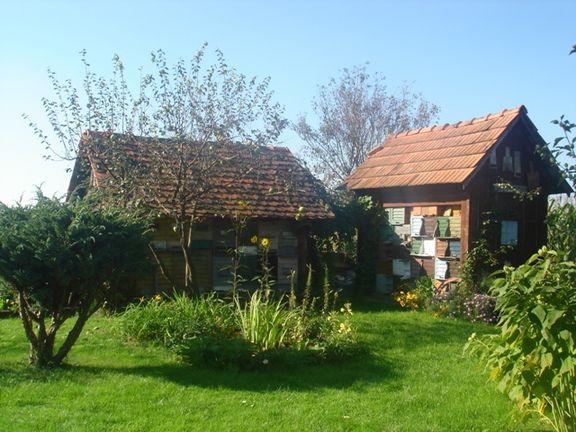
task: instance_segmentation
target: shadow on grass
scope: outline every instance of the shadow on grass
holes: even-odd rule
[[[93,378],[100,378],[114,381],[114,375],[131,375],[139,377],[147,377],[171,382],[183,386],[193,386],[211,389],[222,388],[260,392],[276,391],[280,389],[292,391],[308,391],[321,388],[331,388],[340,389],[355,388],[360,389],[365,385],[399,379],[399,370],[382,361],[367,358],[343,363],[295,367],[284,370],[238,371],[213,369],[181,363],[170,363],[158,365],[147,365],[127,367],[107,367],[76,365],[67,365],[51,369],[36,369],[16,364],[14,368],[0,368],[0,373],[3,377],[0,381],[10,385],[26,382],[50,382],[61,380],[83,384]]]
[[[471,333],[486,334],[498,332],[496,327],[483,324],[472,323],[461,320],[454,320],[441,318],[437,319],[428,314],[417,312],[390,312],[392,313],[366,314],[356,322],[363,341],[376,347],[380,351],[385,351],[389,349],[402,349],[408,351],[419,350],[431,345],[464,345]]]

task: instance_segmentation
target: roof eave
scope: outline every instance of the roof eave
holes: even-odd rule
[[[462,188],[463,190],[467,189],[470,184],[475,178],[477,175],[488,162],[490,157],[490,152],[499,147],[509,134],[518,122],[523,118],[527,118],[525,107],[506,127],[489,149],[487,149],[477,165],[466,179],[462,183]],[[536,131],[536,135],[540,136],[539,135]]]

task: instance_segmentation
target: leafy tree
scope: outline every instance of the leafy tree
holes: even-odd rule
[[[335,254],[345,258],[354,269],[356,276],[356,287],[361,287],[362,291],[357,290],[354,294],[370,294],[375,287],[376,265],[376,259],[378,255],[378,245],[379,235],[374,235],[381,231],[384,224],[388,225],[384,210],[381,206],[375,205],[371,198],[366,196],[357,197],[352,193],[344,191],[333,191],[329,200],[331,208],[335,215],[335,218],[315,227],[314,239],[319,262],[318,268],[326,264],[331,267],[330,259]]]
[[[227,64],[221,52],[216,51],[214,64],[205,65],[206,48],[205,44],[188,63],[182,60],[170,67],[163,52],[158,50],[152,54],[153,72],[147,74],[142,72],[138,92],[132,92],[125,78],[123,65],[118,56],[114,57],[113,76],[109,79],[93,74],[83,52],[82,60],[86,69],[82,92],[69,81],[60,82],[54,73],[50,71],[55,97],[51,99],[43,98],[43,104],[54,133],[52,140],[32,121],[32,126],[53,157],[71,159],[82,156],[101,162],[101,167],[106,173],[106,189],[115,200],[125,206],[143,205],[172,220],[179,237],[186,270],[183,284],[188,291],[197,292],[192,259],[192,244],[193,228],[202,216],[198,211],[198,203],[218,185],[213,180],[216,173],[231,172],[228,181],[233,184],[253,169],[241,161],[257,159],[259,146],[274,144],[286,124],[281,106],[273,102],[268,79],[249,79]],[[127,137],[145,137],[147,163],[145,169],[131,158],[126,148]],[[80,147],[79,138],[84,131],[102,132],[85,134]],[[228,149],[223,153],[215,149]]]
[[[554,140],[549,146],[553,158],[560,168],[564,176],[573,186],[576,185],[576,136],[574,136],[574,130],[576,130],[576,124],[571,121],[563,115],[558,119],[551,121],[562,129],[562,135]],[[576,46],[575,44],[569,54],[569,55],[576,53]]]
[[[480,337],[472,335],[466,347],[470,352],[478,354],[490,373],[491,379],[498,381],[498,389],[504,392],[524,410],[537,413],[558,432],[575,432],[576,428],[576,349],[574,337],[576,333],[576,246],[573,233],[576,228],[576,210],[573,205],[552,206],[547,219],[548,227],[548,244],[517,268],[505,266],[490,290],[497,298],[496,308],[500,315],[499,334]],[[571,136],[576,125],[562,117],[556,122],[562,129],[564,134],[549,145],[553,158],[566,157],[560,168],[565,177],[574,184],[576,179],[576,138]],[[576,52],[576,44],[570,53]]]
[[[576,346],[574,342],[576,331],[576,263],[565,259],[565,255],[545,247],[518,268],[505,267],[500,278],[493,284],[492,293],[497,296],[496,308],[501,317],[499,323],[500,330],[498,334],[470,338],[466,348],[471,352],[479,354],[492,379],[498,381],[498,389],[506,394],[524,410],[536,412],[559,432],[576,432],[576,399],[574,391],[576,387]]]
[[[8,207],[0,204],[0,276],[16,294],[23,326],[30,345],[29,362],[38,366],[58,365],[63,361],[80,335],[86,321],[103,303],[109,294],[126,287],[130,280],[145,268],[148,257],[148,224],[142,218],[112,207],[100,208],[91,200],[73,201],[64,203],[56,199],[47,198],[39,194],[36,205]],[[56,346],[56,335],[64,322],[75,316],[76,320],[58,348]]]
[[[572,185],[576,185],[576,136],[573,135],[573,130],[576,130],[576,124],[567,119],[562,115],[559,120],[554,120],[553,123],[558,125],[562,129],[563,135],[555,139],[553,143],[550,146],[551,153],[556,161],[564,176]]]
[[[389,135],[415,128],[427,126],[436,119],[439,110],[437,106],[423,99],[421,95],[414,93],[405,85],[395,93],[389,92],[381,75],[370,76],[365,66],[348,69],[343,69],[342,74],[338,79],[331,79],[327,85],[320,86],[317,98],[312,101],[312,108],[318,119],[318,127],[312,126],[303,114],[293,127],[305,143],[304,152],[311,159],[313,169],[328,186],[339,186],[353,170],[364,161],[369,151],[384,140]]]

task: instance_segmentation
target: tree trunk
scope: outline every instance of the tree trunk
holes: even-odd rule
[[[56,354],[54,354],[56,334],[61,324],[58,317],[53,317],[51,324],[47,331],[43,314],[36,316],[32,312],[24,295],[20,291],[19,296],[20,315],[29,344],[29,354],[28,358],[31,365],[38,367],[47,367],[60,365],[80,335],[83,328],[87,320],[97,308],[90,307],[95,298],[89,298],[84,309],[80,311],[77,321]],[[36,323],[37,331],[33,330]]]
[[[181,249],[183,253],[185,268],[185,272],[184,281],[185,291],[195,296],[200,294],[196,281],[196,276],[192,259],[192,253],[191,248],[187,247],[187,245],[182,245]]]
[[[56,354],[52,359],[52,364],[57,365],[61,364],[64,359],[68,354],[71,349],[81,334],[85,324],[88,319],[96,309],[96,307],[92,312],[89,303],[85,308],[80,311],[77,319],[73,327],[70,331]]]
[[[184,281],[185,291],[195,296],[200,294],[199,291],[196,279],[196,275],[193,262],[192,249],[193,229],[195,216],[191,215],[188,220],[183,219],[180,225],[180,243],[184,259],[185,269]]]
[[[163,277],[169,282],[173,289],[175,288],[175,284],[174,280],[172,276],[154,249],[154,248],[151,243],[150,245],[149,243],[148,247],[157,264]]]

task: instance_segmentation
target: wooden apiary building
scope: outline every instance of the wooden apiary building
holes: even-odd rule
[[[521,263],[546,241],[545,219],[547,208],[547,196],[554,193],[569,192],[571,188],[562,177],[556,165],[549,163],[549,155],[543,158],[537,149],[545,146],[545,142],[528,116],[525,106],[453,124],[413,130],[390,137],[381,145],[372,150],[366,160],[347,178],[347,187],[359,195],[367,195],[386,209],[389,223],[382,227],[379,234],[380,243],[377,270],[377,289],[383,292],[390,291],[395,280],[425,275],[438,280],[445,280],[459,275],[459,269],[469,250],[479,238],[485,238],[492,248],[507,246],[506,260],[514,264]]]
[[[248,285],[262,268],[263,242],[265,238],[266,259],[277,288],[288,290],[291,276],[302,279],[311,246],[309,232],[313,223],[335,217],[323,200],[324,188],[287,148],[241,144],[228,141],[201,143],[182,143],[174,140],[97,132],[85,132],[80,142],[79,151],[69,187],[69,194],[83,194],[89,187],[117,193],[118,185],[131,187],[125,198],[157,213],[152,248],[163,265],[148,275],[142,275],[138,290],[144,294],[171,289],[170,281],[183,281],[185,274],[184,260],[174,217],[181,205],[187,206],[181,218],[195,217],[192,239],[192,259],[197,286],[202,291],[231,289],[232,250],[238,250],[242,276]],[[194,190],[186,191],[182,186],[184,176],[189,179],[188,183]],[[186,152],[176,150],[184,145]]]

